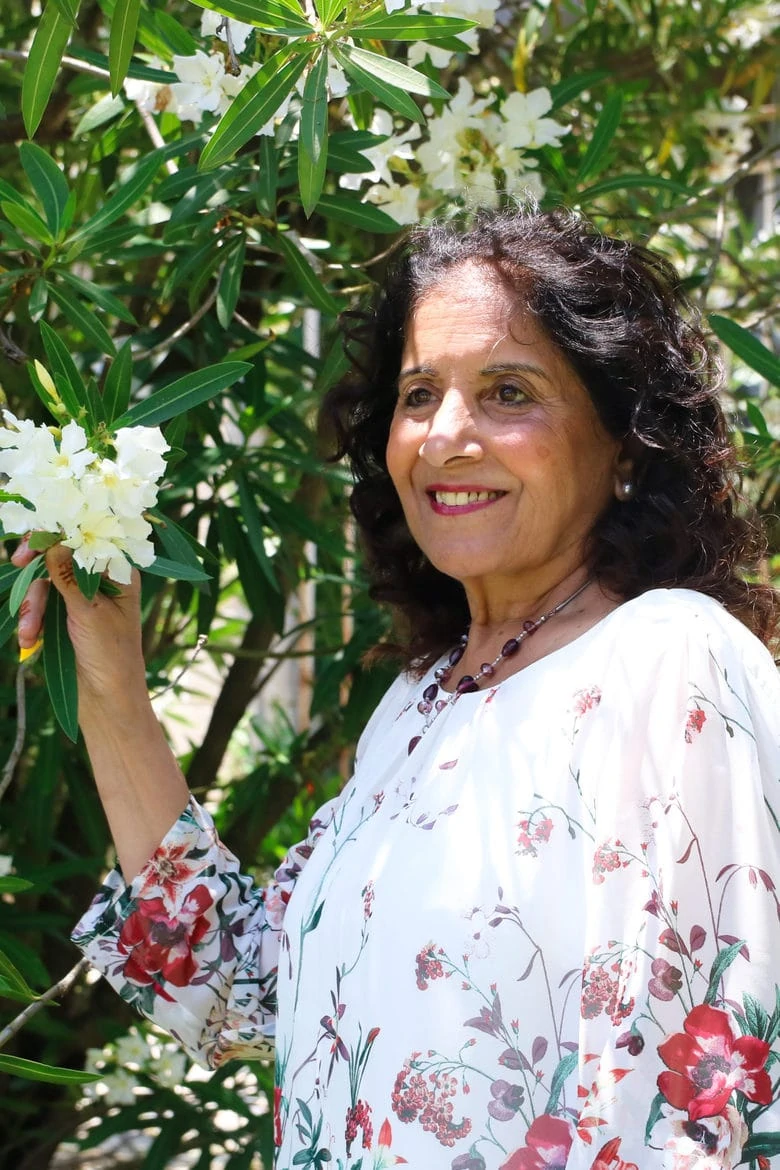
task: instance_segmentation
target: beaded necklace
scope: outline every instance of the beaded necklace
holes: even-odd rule
[[[526,619],[519,634],[506,641],[492,662],[483,663],[475,675],[463,674],[452,693],[443,692],[447,698],[439,697],[440,688],[447,682],[454,668],[464,655],[469,639],[468,631],[461,636],[459,644],[450,652],[447,663],[434,671],[434,681],[424,689],[421,700],[417,704],[417,711],[427,719],[420,732],[409,741],[408,754],[412,753],[434,722],[443,711],[454,704],[462,694],[478,691],[480,682],[484,678],[491,678],[500,663],[516,654],[525,640],[572,602],[593,582],[591,577],[569,596],[535,620]]]

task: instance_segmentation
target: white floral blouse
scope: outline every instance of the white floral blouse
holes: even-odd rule
[[[699,1170],[780,1166],[780,835],[780,681],[768,652],[714,601],[687,590],[656,590],[625,604],[578,639],[489,689],[465,695],[442,712],[409,755],[408,746],[425,722],[417,706],[432,676],[416,684],[401,676],[385,695],[360,741],[354,779],[313,819],[309,839],[292,850],[268,889],[253,888],[194,801],[129,888],[114,871],[76,930],[74,939],[126,999],[173,1034],[197,1059],[211,1063],[264,1055],[275,1030],[277,1169],[373,1170],[402,1163],[420,1170]]]

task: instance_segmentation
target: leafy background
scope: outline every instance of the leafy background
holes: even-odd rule
[[[779,6],[726,0],[512,0],[443,0],[428,6],[383,0],[202,0],[49,0],[41,7],[7,0],[0,14],[0,376],[7,404],[21,416],[44,419],[26,363],[59,355],[62,376],[79,384],[91,410],[110,416],[183,378],[192,387],[203,368],[242,361],[247,367],[228,388],[164,424],[175,454],[161,499],[160,554],[176,562],[202,562],[211,581],[145,577],[143,608],[149,683],[194,792],[213,809],[224,837],[261,881],[348,772],[352,744],[388,679],[360,662],[386,626],[366,597],[345,505],[346,473],[319,461],[316,404],[343,367],[335,315],[370,293],[409,222],[464,202],[506,202],[529,190],[546,206],[566,202],[606,229],[644,239],[671,256],[723,345],[728,407],[747,461],[746,487],[769,521],[768,579],[780,570],[776,509],[780,482],[778,363],[771,351],[778,250],[772,231],[776,200],[777,88],[770,34]],[[53,718],[40,665],[18,668],[13,618],[8,601],[0,612],[0,728],[6,761],[0,781],[0,1170],[118,1165],[117,1142],[129,1166],[270,1167],[269,1068],[255,1063],[208,1074],[196,1069],[78,966],[67,934],[112,856],[81,744],[68,741]],[[0,552],[0,596],[8,598],[16,574]],[[223,14],[231,18],[229,41],[215,32]],[[41,1001],[39,995],[65,977],[67,987]]]

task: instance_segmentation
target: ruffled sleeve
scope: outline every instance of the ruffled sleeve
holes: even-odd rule
[[[567,1170],[689,1170],[726,1170],[742,1162],[765,1167],[780,1150],[780,1083],[778,1079],[780,1016],[780,682],[770,656],[742,626],[705,597],[673,617],[662,608],[631,641],[632,653],[617,655],[608,685],[621,698],[582,749],[577,761],[584,803],[593,813],[594,849],[586,858],[587,915],[577,1063],[578,1109]]]
[[[298,877],[316,843],[333,818],[337,798],[322,806],[310,823],[308,837],[290,850],[267,887],[257,888],[250,877],[241,873],[237,859],[219,840],[210,816],[193,798],[141,872],[128,886],[118,869],[113,870],[73,932],[73,941],[126,1001],[173,1036],[198,1062],[215,1067],[228,1058],[259,1058],[271,1055],[276,1013],[276,975],[285,908]]]

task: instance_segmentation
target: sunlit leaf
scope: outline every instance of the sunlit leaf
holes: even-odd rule
[[[101,1079],[100,1074],[91,1074],[77,1070],[61,1068],[19,1057],[0,1053],[0,1071],[9,1075],[37,1081],[41,1081],[56,1084],[83,1084],[92,1083]]]
[[[75,742],[78,735],[78,693],[75,654],[67,629],[67,613],[64,600],[57,590],[52,589],[47,603],[44,627],[43,662],[45,678],[50,701],[57,720],[68,738]]]
[[[125,413],[129,406],[132,382],[132,352],[129,338],[119,350],[112,362],[105,380],[103,391],[103,405],[107,421],[110,425],[114,418],[118,417]]]
[[[300,197],[306,216],[311,216],[323,189],[328,157],[328,92],[327,87],[328,65],[327,53],[323,51],[308,73],[304,89],[300,125],[298,160],[298,173]]]
[[[332,49],[333,55],[351,79],[390,109],[394,110],[411,120],[419,123],[424,121],[424,116],[416,102],[401,88],[394,84],[389,84],[346,54],[346,46],[333,45]],[[350,104],[352,104],[352,98],[360,95],[350,95]]]
[[[316,209],[325,216],[368,232],[387,233],[399,232],[402,228],[393,218],[380,208],[370,203],[339,195],[322,195]]]
[[[312,26],[305,18],[300,8],[283,0],[195,0],[196,5],[270,32],[293,37],[312,35]]]
[[[95,315],[78,298],[67,292],[61,286],[49,285],[49,291],[50,297],[60,308],[65,315],[83,334],[86,340],[90,341],[99,349],[101,353],[112,354],[116,352],[113,340],[108,332]]]
[[[601,169],[606,160],[608,151],[620,123],[622,114],[623,98],[621,91],[616,91],[606,100],[598,122],[592,134],[584,157],[581,163],[576,177],[578,183]]]
[[[351,34],[354,39],[366,39],[412,41],[434,41],[463,33],[477,27],[477,22],[468,19],[433,15],[427,13],[406,11],[390,14],[381,13],[357,25],[352,29]]]
[[[37,557],[24,566],[14,582],[10,592],[9,603],[9,608],[12,618],[17,615],[30,585],[35,580],[47,574],[46,564],[43,557]]]
[[[747,329],[735,322],[718,314],[711,314],[708,322],[718,338],[746,364],[775,386],[780,386],[780,359]]]
[[[0,206],[5,216],[18,229],[33,239],[49,245],[53,244],[54,238],[49,228],[43,219],[28,205],[3,200]]]
[[[125,77],[133,54],[141,4],[141,0],[116,0],[111,20],[109,34],[109,67],[112,96],[117,96]]]
[[[341,55],[354,67],[362,70],[373,77],[401,91],[449,101],[450,95],[443,87],[420,72],[385,56],[360,48],[342,43],[339,47]]]
[[[223,328],[227,329],[232,319],[240,293],[246,250],[246,237],[242,235],[228,253],[225,259],[220,279],[216,305],[217,317]]]
[[[36,144],[31,142],[23,142],[19,148],[20,160],[34,192],[41,202],[49,228],[55,239],[59,234],[63,223],[70,192],[67,181],[60,167],[48,153]]]
[[[216,364],[186,375],[133,406],[113,423],[115,429],[132,425],[157,425],[216,396],[250,371],[252,367],[246,362],[229,361]]]
[[[286,259],[293,274],[296,278],[304,297],[308,299],[314,307],[329,315],[336,315],[338,311],[338,306],[298,247],[283,233],[279,233],[275,239],[275,245]]]
[[[64,17],[53,2],[49,0],[40,18],[29,53],[22,82],[21,107],[25,128],[29,137],[33,137],[39,125],[51,94],[62,57],[73,28],[73,23]]]

